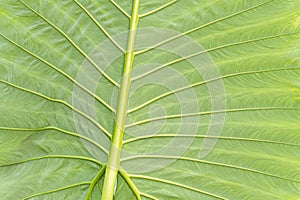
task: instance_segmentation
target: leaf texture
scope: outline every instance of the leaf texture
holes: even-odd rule
[[[118,200],[225,199],[300,199],[300,117],[300,2],[296,0],[229,0],[225,1],[191,0],[132,1],[118,0],[74,0],[70,1],[0,0],[0,195],[2,200],[41,199],[105,199],[108,187],[113,198]],[[120,106],[128,104],[120,115]],[[124,124],[119,127],[118,115]],[[109,174],[110,170],[116,172],[112,178]],[[123,134],[116,135],[118,127]],[[122,90],[127,91],[127,97],[122,94]]]

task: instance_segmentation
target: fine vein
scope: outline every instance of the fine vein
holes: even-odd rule
[[[97,160],[96,160],[92,158],[82,156],[78,156],[60,155],[48,155],[46,156],[34,157],[23,160],[18,161],[4,164],[1,164],[0,167],[5,167],[10,166],[17,165],[29,162],[34,161],[45,159],[57,158],[62,159],[74,159],[86,161],[92,162],[98,165],[102,166],[103,164]]]
[[[94,17],[85,7],[76,0],[72,0],[89,16],[89,17],[97,26],[111,41],[116,47],[124,53],[125,53],[125,51],[113,38],[104,28]]]
[[[114,85],[117,87],[119,87],[119,84],[116,82],[103,71],[88,55],[77,45],[75,43],[70,37],[55,25],[46,18],[32,8],[27,4],[21,0],[19,0],[24,6],[34,13],[39,17],[45,21],[45,22],[51,26],[69,41],[72,46],[95,67],[95,69],[99,71],[102,75]]]
[[[143,124],[149,123],[155,121],[163,120],[168,119],[172,119],[185,117],[189,117],[207,115],[221,113],[239,112],[246,111],[258,111],[277,110],[300,110],[300,108],[284,107],[259,107],[255,108],[243,108],[233,109],[219,110],[215,110],[203,112],[193,113],[188,113],[171,115],[155,117],[156,118],[151,118],[135,122],[131,124],[126,125],[125,127],[127,128]]]
[[[300,145],[298,144],[289,143],[277,141],[261,139],[253,138],[246,138],[236,137],[222,136],[218,136],[200,135],[195,135],[189,134],[191,135],[185,134],[155,134],[151,135],[148,135],[137,137],[132,138],[124,141],[123,144],[126,144],[139,141],[142,140],[148,139],[163,138],[175,137],[186,138],[209,138],[214,139],[233,140],[239,141],[254,142],[267,143],[280,145],[284,145],[294,147],[300,147]]]
[[[241,14],[255,9],[273,1],[275,0],[270,0],[265,2],[264,2],[255,6],[248,8],[232,14],[218,19],[205,24],[189,30],[184,32],[183,33],[170,38],[164,41],[158,43],[154,45],[153,46],[143,50],[136,52],[136,56],[137,55],[144,53],[162,45],[166,43],[176,39],[182,37],[191,33],[209,26],[213,24],[217,23],[235,16],[237,16]]]
[[[93,145],[103,152],[108,155],[108,151],[103,147],[95,141],[81,134],[65,130],[64,129],[53,126],[47,126],[49,127],[31,128],[25,128],[7,127],[0,127],[0,130],[13,131],[24,131],[33,132],[49,130],[54,130],[62,133],[68,135],[72,136],[77,137],[86,141]]]
[[[225,75],[207,80],[194,83],[165,93],[151,99],[140,105],[128,110],[128,114],[136,111],[143,108],[152,103],[158,100],[168,96],[184,90],[193,88],[194,87],[199,86],[204,84],[209,83],[214,81],[223,80],[227,78],[231,78],[236,76],[249,75],[257,74],[262,73],[275,72],[280,71],[299,70],[300,68],[300,67],[294,67],[292,68],[280,68],[268,69],[252,71],[239,72]]]
[[[0,83],[3,83],[15,88],[32,94],[45,99],[52,102],[59,103],[65,106],[82,116],[88,120],[100,129],[104,134],[110,138],[111,138],[111,134],[102,126],[95,120],[81,111],[74,107],[68,103],[62,100],[58,99],[51,98],[43,94],[33,91],[29,89],[25,88],[19,86],[6,81],[0,79]]]
[[[163,179],[159,178],[152,177],[143,175],[139,175],[131,174],[130,176],[131,178],[142,179],[153,181],[159,182],[171,185],[182,188],[197,192],[203,194],[213,197],[217,198],[218,199],[226,200],[226,198],[222,197],[212,193],[204,191],[204,190],[199,189],[189,186],[176,182]]]
[[[68,79],[80,88],[85,92],[92,96],[93,97],[99,102],[105,106],[106,108],[115,113],[115,110],[107,103],[98,96],[89,90],[69,75],[44,59],[37,55],[32,52],[14,41],[7,37],[1,33],[0,32],[0,36],[1,36],[9,42],[17,47],[31,56],[35,58],[48,66],[62,75]]]
[[[113,0],[110,0],[110,1],[120,12],[121,10],[121,14],[122,12],[126,17],[130,19],[131,17],[126,11]]]
[[[149,194],[141,192],[140,195],[148,198],[154,200],[159,200],[159,199]]]
[[[296,32],[298,33],[287,33],[275,35],[267,36],[253,39],[236,42],[231,43],[215,47],[192,54],[175,60],[169,62],[165,64],[161,65],[157,67],[152,70],[150,70],[147,72],[138,76],[132,78],[132,81],[139,79],[155,72],[163,68],[180,62],[199,55],[210,52],[234,46],[246,44],[261,41],[266,40],[273,39],[285,36],[289,36],[297,34],[299,34],[300,32]]]
[[[178,1],[180,0],[173,0],[157,8],[146,13],[142,14],[139,16],[140,18],[145,17],[158,12],[177,2]]]
[[[23,200],[26,200],[36,197],[49,194],[57,192],[64,190],[70,189],[76,187],[82,186],[84,185],[88,185],[91,183],[89,182],[79,182],[81,183],[77,183],[75,184],[69,185],[54,189],[55,190],[51,190],[39,193],[33,194],[24,198]]]
[[[300,181],[291,179],[277,175],[272,174],[265,172],[249,168],[233,165],[221,163],[211,161],[203,160],[187,157],[170,156],[158,155],[136,155],[138,156],[133,156],[122,159],[122,163],[123,162],[131,160],[143,158],[145,159],[149,158],[162,159],[181,160],[186,161],[195,162],[212,165],[224,167],[241,170],[262,175],[289,181],[291,182],[300,183]]]

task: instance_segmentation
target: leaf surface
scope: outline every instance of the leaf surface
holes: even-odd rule
[[[115,199],[119,200],[138,199],[148,200],[167,199],[300,199],[300,138],[299,133],[300,95],[300,2],[296,0],[236,0],[219,1],[197,0],[126,1],[120,0],[76,0],[70,1],[0,0],[0,195],[3,200],[38,199]]]

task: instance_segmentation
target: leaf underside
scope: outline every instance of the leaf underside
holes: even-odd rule
[[[169,30],[179,33],[178,39],[187,37],[203,48],[218,72],[220,77],[204,78],[188,60],[158,47],[135,48],[132,69],[137,71],[140,66],[146,66],[142,71],[132,75],[131,87],[136,87],[129,96],[127,113],[120,165],[113,197],[118,200],[139,199],[273,199],[300,199],[300,124],[300,0],[234,0],[220,1],[198,0],[159,0],[152,1],[140,0],[138,29]],[[75,0],[71,1],[0,0],[0,197],[4,200],[37,199],[101,199],[108,161],[112,156],[110,142],[113,137],[116,113],[119,109],[116,102],[126,100],[118,96],[122,78],[129,27],[132,22],[133,2],[122,0]],[[212,108],[212,94],[209,87],[221,79],[225,93],[226,107],[220,110]],[[113,48],[102,49],[104,53],[120,55],[106,68],[101,66],[102,60],[90,53],[107,41]],[[226,114],[221,135],[208,135],[214,113]],[[160,74],[162,83],[174,83],[178,74],[192,87],[169,89],[162,84],[150,83]],[[199,156],[201,146],[206,141],[217,142],[205,157]],[[173,36],[162,35],[150,39],[153,44],[163,42],[172,44]],[[191,106],[191,98],[199,108],[199,112],[182,112],[182,105]],[[176,146],[169,147],[175,137],[179,148],[185,148],[180,156],[171,153],[177,152]],[[92,70],[80,77],[85,66],[90,66]],[[94,89],[88,87],[92,81],[97,81]],[[194,98],[184,97],[190,91]],[[88,113],[90,106],[96,110]],[[182,122],[191,124],[184,124],[185,128],[181,130]],[[94,101],[85,103],[89,97]],[[176,70],[176,75],[167,74]],[[202,54],[195,50],[191,54]],[[178,136],[178,129],[184,134]],[[119,40],[118,35],[126,37]]]

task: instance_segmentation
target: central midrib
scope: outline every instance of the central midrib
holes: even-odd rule
[[[102,200],[112,200],[113,198],[117,176],[118,174],[120,163],[120,155],[122,146],[124,130],[125,126],[125,121],[127,110],[127,105],[130,85],[131,79],[131,74],[134,57],[134,48],[136,36],[136,32],[138,21],[139,16],[138,15],[140,0],[134,0],[133,4],[132,13],[130,20],[130,28],[128,36],[127,49],[126,49],[122,80],[119,93],[118,103],[118,107],[116,112],[116,116],[113,135],[108,159],[108,163],[106,167],[102,196]]]

